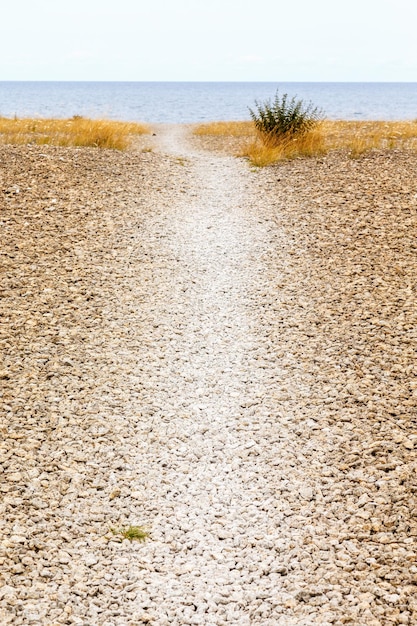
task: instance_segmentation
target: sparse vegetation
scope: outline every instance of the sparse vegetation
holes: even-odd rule
[[[244,138],[252,137],[254,138],[256,134],[254,126],[252,122],[242,121],[222,121],[218,122],[212,122],[200,124],[194,128],[194,135],[206,135],[223,137],[221,136]]]
[[[43,145],[48,144],[60,146],[86,146],[124,150],[129,146],[132,136],[147,133],[148,129],[143,125],[135,123],[106,120],[93,120],[76,115],[69,119],[52,119],[10,118],[0,117],[0,144],[38,144]]]
[[[417,150],[417,120],[412,121],[326,121],[323,125],[323,131],[327,149],[347,149],[353,157],[358,156],[373,149],[406,149]]]
[[[200,125],[194,131],[197,136],[209,136],[216,140],[218,146],[223,138],[225,148],[232,152],[236,156],[246,156],[252,164],[258,166],[268,165],[283,159],[321,155],[333,150],[347,150],[354,159],[372,149],[402,149],[417,150],[417,120],[411,121],[341,121],[323,120],[311,131],[281,142],[277,146],[261,140],[253,122],[217,122]]]
[[[127,539],[131,541],[136,540],[142,542],[146,540],[149,536],[149,532],[139,526],[135,526],[131,525],[124,528],[119,529],[111,528],[112,535],[118,535],[122,539]]]

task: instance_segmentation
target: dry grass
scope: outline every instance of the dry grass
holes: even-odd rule
[[[194,131],[194,135],[203,135],[215,137],[231,137],[240,139],[235,155],[247,157],[254,166],[264,166],[280,160],[315,154],[324,152],[323,137],[319,126],[314,130],[297,137],[286,138],[278,142],[273,138],[263,137],[257,132],[253,122],[216,122],[203,124],[196,127]]]
[[[256,135],[255,125],[251,121],[245,122],[233,121],[225,122],[213,122],[201,124],[195,127],[193,133],[196,135],[220,136],[250,138],[254,138]]]
[[[234,155],[247,157],[253,165],[260,166],[268,165],[280,160],[324,154],[332,150],[347,150],[353,158],[373,149],[392,149],[397,148],[417,150],[417,121],[388,122],[382,121],[338,121],[324,120],[313,131],[291,139],[285,138],[281,141],[271,141],[266,137],[262,137],[258,135],[252,122],[218,122],[199,125],[193,132],[198,135],[218,136],[240,138],[239,146]]]
[[[346,149],[350,151],[353,157],[373,149],[388,149],[401,148],[417,150],[417,121],[395,121],[391,122],[381,121],[330,121],[328,120],[323,123],[323,130],[327,151],[333,149]]]
[[[94,120],[77,116],[70,119],[52,119],[8,118],[0,117],[0,144],[38,144],[43,145],[48,144],[60,146],[88,146],[124,150],[129,146],[132,136],[149,132],[144,125],[134,123],[104,120]]]
[[[262,167],[281,160],[312,156],[322,154],[326,152],[323,134],[320,127],[308,132],[291,138],[286,137],[279,141],[274,138],[263,138],[258,136],[255,140],[245,145],[239,154],[239,156],[247,157],[253,165]]]

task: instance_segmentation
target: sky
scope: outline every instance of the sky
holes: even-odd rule
[[[0,40],[0,80],[200,81],[417,81],[417,0],[292,0],[105,0],[15,0],[4,3],[1,13],[2,29]]]

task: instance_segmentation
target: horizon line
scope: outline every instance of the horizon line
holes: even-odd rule
[[[176,83],[199,84],[222,83],[253,83],[262,84],[270,83],[274,84],[281,83],[297,83],[320,84],[417,84],[417,81],[398,80],[400,81],[384,80],[341,80],[337,81],[331,80],[155,80],[116,80],[108,79],[104,80],[96,79],[21,79],[0,79],[0,83],[55,83],[148,83]]]

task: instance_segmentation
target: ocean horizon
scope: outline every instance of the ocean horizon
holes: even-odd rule
[[[417,83],[368,82],[162,82],[42,81],[0,81],[0,117],[47,117],[67,118],[75,115],[151,123],[194,123],[218,120],[249,120],[249,108],[254,106],[255,100],[262,101],[273,98],[277,90],[313,103],[322,109],[328,119],[363,120],[408,120],[417,119]]]

